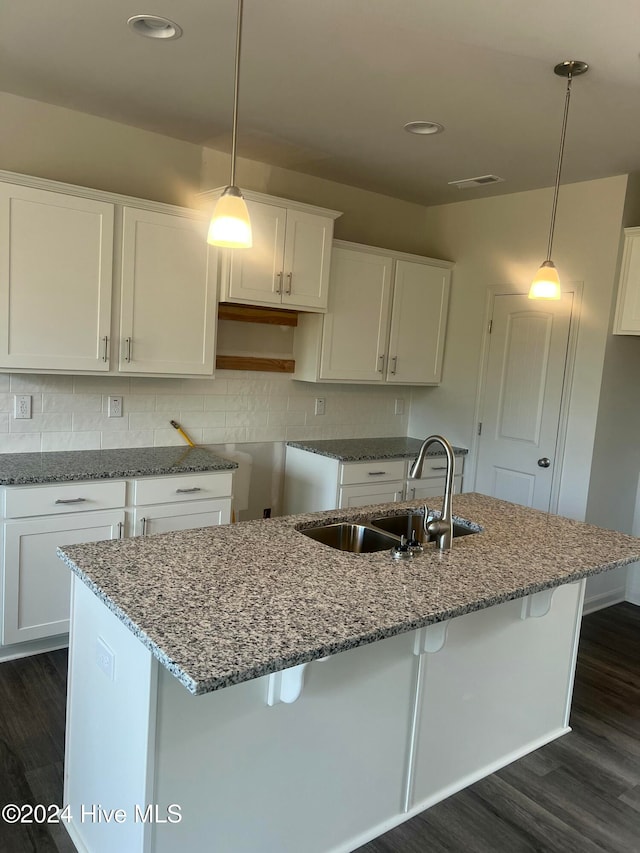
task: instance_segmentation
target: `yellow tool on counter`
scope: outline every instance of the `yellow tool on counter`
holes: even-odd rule
[[[174,420],[171,420],[170,423],[179,433],[182,437],[191,447],[195,447],[196,445],[182,428],[178,422]]]

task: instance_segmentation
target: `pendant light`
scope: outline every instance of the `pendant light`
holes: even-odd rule
[[[572,81],[573,77],[585,73],[588,69],[588,64],[584,62],[575,60],[569,60],[554,66],[554,74],[567,77],[567,83],[565,103],[558,162],[553,200],[547,256],[532,281],[528,295],[530,299],[540,299],[559,300],[561,296],[560,282],[557,270],[551,258],[558,198],[569,107]]]
[[[250,248],[252,244],[252,235],[250,219],[246,203],[239,188],[235,184],[239,82],[243,8],[243,0],[238,0],[234,87],[234,96],[232,128],[230,181],[215,206],[209,228],[207,242],[212,245],[228,248]]]

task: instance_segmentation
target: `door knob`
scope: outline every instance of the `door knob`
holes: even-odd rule
[[[537,462],[538,466],[542,468],[549,468],[551,463],[549,458],[547,457],[543,457],[537,460],[539,461]]]

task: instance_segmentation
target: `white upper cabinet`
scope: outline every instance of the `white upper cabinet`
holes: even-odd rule
[[[244,193],[252,225],[253,245],[250,249],[227,251],[223,253],[220,300],[226,302],[275,307],[323,313],[327,308],[329,276],[334,220],[339,216],[338,212],[247,191]],[[220,194],[220,190],[202,195],[213,202]]]
[[[200,217],[192,218],[125,206],[123,216],[120,343],[118,368],[121,372],[190,375],[213,374],[215,351],[216,307],[215,251],[206,244],[206,222]]]
[[[624,229],[624,245],[613,331],[614,334],[627,335],[640,335],[640,227]]]
[[[296,367],[294,378],[306,381],[426,385],[440,383],[441,377],[452,264],[334,240],[331,270],[329,311],[322,317],[300,315],[295,335],[294,352]]]
[[[107,371],[110,342],[114,213],[114,204],[33,187],[0,182],[0,367],[17,369]]]

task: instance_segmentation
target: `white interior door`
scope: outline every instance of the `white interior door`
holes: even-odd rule
[[[479,445],[476,491],[544,511],[549,510],[567,353],[573,294],[565,293],[559,302],[535,302],[520,294],[496,295],[494,304],[482,414],[482,430]]]

